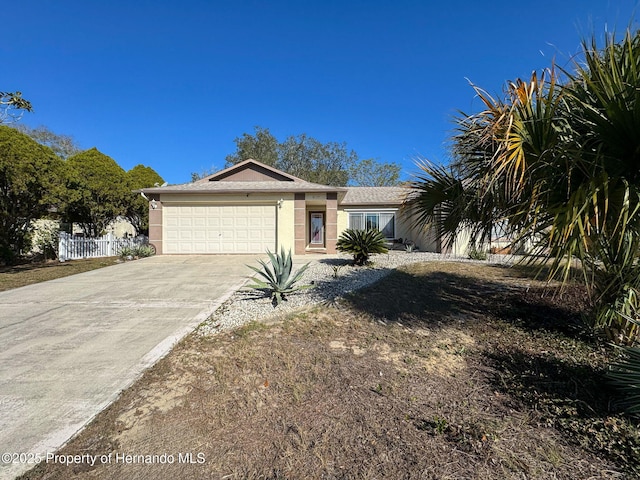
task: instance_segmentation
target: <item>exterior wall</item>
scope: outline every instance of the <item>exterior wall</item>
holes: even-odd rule
[[[159,197],[149,196],[150,200],[156,199],[157,209],[150,208],[150,241],[156,248],[157,253],[162,253],[162,204],[220,204],[235,205],[250,204],[277,205],[276,213],[277,217],[276,235],[277,241],[277,249],[284,247],[285,251],[294,250],[295,246],[295,221],[294,194],[262,194],[250,193],[248,194],[224,195],[204,195],[192,194],[188,195],[176,194],[163,194]]]
[[[150,200],[156,200],[156,209],[149,208],[150,228],[150,241],[155,247],[158,254],[162,254],[162,206],[167,203],[176,204],[194,203],[221,204],[252,204],[277,205],[277,249],[284,247],[285,251],[291,251],[298,255],[305,255],[309,245],[309,211],[320,211],[325,213],[325,240],[326,254],[336,253],[336,242],[342,232],[348,228],[348,210],[354,209],[369,210],[396,208],[388,205],[370,205],[341,207],[337,205],[337,194],[312,194],[296,193],[268,194],[248,193],[231,195],[191,194],[173,194],[149,195]],[[441,252],[440,243],[431,230],[421,231],[414,229],[410,221],[403,216],[401,208],[397,208],[395,215],[395,237],[413,241],[421,251]],[[444,253],[463,256],[467,254],[468,246],[468,235],[462,235],[454,245]]]
[[[402,238],[403,241],[412,240],[421,251],[432,252],[438,252],[440,248],[438,240],[431,230],[423,231],[416,229],[406,217],[404,217],[401,208],[387,205],[365,205],[361,206],[354,206],[342,207],[338,208],[337,225],[338,238],[342,232],[348,228],[348,220],[349,214],[348,210],[376,210],[394,208],[398,208],[395,212],[395,235],[396,239]]]
[[[163,216],[162,209],[162,203],[159,195],[150,195],[149,210],[149,243],[154,246],[156,250],[156,254],[163,254],[162,231],[162,220]],[[156,208],[152,208],[154,204]]]
[[[348,229],[348,212],[346,212],[343,208],[339,208],[337,212],[337,234],[339,238],[340,236],[344,230]]]
[[[326,253],[329,254],[336,254],[336,246],[338,235],[337,224],[338,226],[337,215],[337,193],[327,193],[325,223],[325,231]]]
[[[107,232],[111,232],[117,238],[132,237],[136,237],[136,231],[132,224],[125,218],[120,218],[106,227]]]
[[[305,252],[307,242],[306,227],[306,219],[307,211],[306,213],[305,194],[303,193],[296,193],[294,197],[294,253],[297,255],[303,255]]]
[[[440,243],[432,229],[423,230],[415,227],[407,218],[402,216],[402,214],[397,212],[396,217],[396,237],[401,238],[405,241],[412,240],[420,251],[431,252],[440,252]]]
[[[449,248],[446,253],[455,256],[462,256],[466,257],[469,252],[469,244],[471,236],[468,229],[459,233],[452,247]]]
[[[136,235],[136,231],[132,224],[124,217],[119,217],[118,219],[110,223],[105,229],[104,234],[112,233],[116,238],[135,237]],[[82,235],[83,231],[81,227],[77,224],[73,224],[71,233],[75,235]]]
[[[277,210],[277,245],[279,252],[280,248],[284,248],[286,253],[287,251],[295,252],[295,203],[293,193],[279,197],[284,200],[281,205]]]

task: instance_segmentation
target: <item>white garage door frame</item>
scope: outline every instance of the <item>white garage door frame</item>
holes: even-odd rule
[[[260,254],[268,250],[275,251],[277,239],[277,209],[275,204],[176,203],[165,203],[163,207],[163,254]]]

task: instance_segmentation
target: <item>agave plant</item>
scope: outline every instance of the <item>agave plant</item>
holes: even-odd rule
[[[386,239],[380,231],[373,229],[363,230],[347,229],[342,234],[338,240],[336,246],[338,251],[352,254],[354,259],[354,264],[360,266],[364,265],[368,262],[370,255],[380,253],[386,253],[388,252]]]
[[[257,273],[263,279],[252,277],[254,284],[247,286],[250,288],[269,291],[275,306],[279,305],[283,300],[286,300],[286,295],[301,289],[310,287],[310,285],[300,286],[295,285],[309,266],[309,262],[293,273],[293,263],[290,249],[287,255],[283,247],[280,254],[267,251],[270,263],[260,260],[258,262],[262,265],[262,269],[248,265],[248,267]]]
[[[640,413],[640,348],[636,347],[627,347],[622,349],[624,356],[618,361],[611,366],[607,376],[613,385],[619,390],[630,413]]]

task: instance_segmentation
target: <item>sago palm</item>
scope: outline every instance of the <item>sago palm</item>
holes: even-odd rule
[[[347,229],[341,235],[337,242],[336,246],[338,251],[348,253],[353,255],[355,265],[361,266],[366,264],[372,254],[388,253],[387,241],[383,234],[376,229],[359,230],[353,229]]]

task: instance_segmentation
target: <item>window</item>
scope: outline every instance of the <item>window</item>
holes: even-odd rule
[[[366,212],[349,212],[349,228],[355,230],[376,229],[382,232],[385,237],[390,239],[395,238],[395,216],[394,212],[379,212],[370,211]]]

